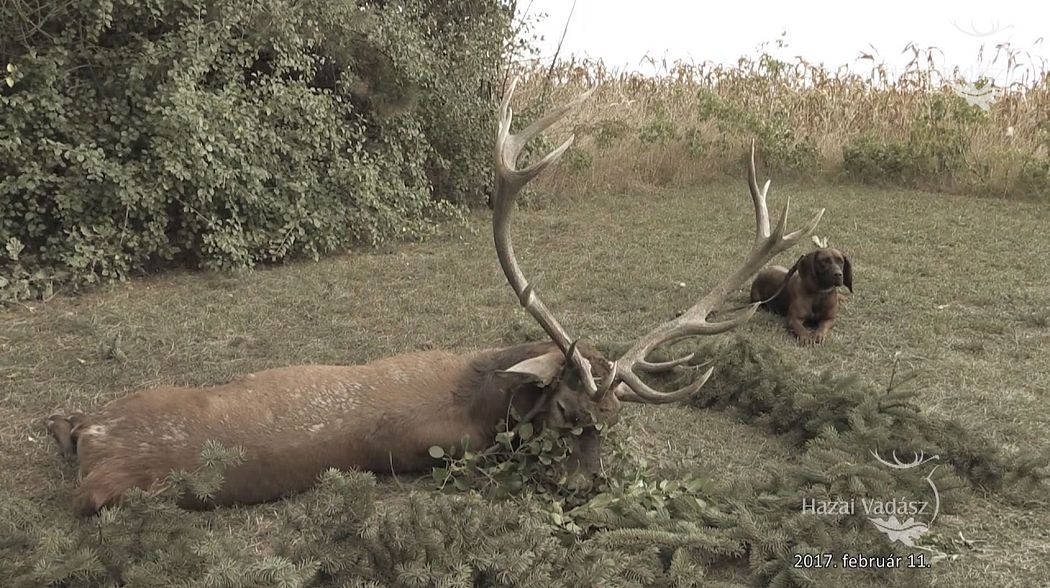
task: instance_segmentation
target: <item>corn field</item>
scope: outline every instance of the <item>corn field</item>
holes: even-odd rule
[[[937,70],[932,49],[910,46],[911,62],[897,76],[869,55],[870,72],[844,66],[834,71],[806,61],[784,62],[767,55],[741,59],[734,65],[649,60],[653,74],[613,71],[600,61],[561,62],[552,67],[536,63],[519,65],[514,74],[523,77],[522,105],[563,101],[591,86],[597,88],[576,119],[577,146],[546,184],[555,193],[585,191],[589,189],[623,190],[635,185],[686,185],[726,174],[740,175],[747,144],[754,138],[765,166],[780,178],[846,180],[1002,198],[1043,200],[1050,197],[1050,74],[1043,63],[1032,64],[1021,52],[1002,49],[996,60],[1004,63],[1013,82],[1004,88],[987,83],[964,82],[956,73]]]

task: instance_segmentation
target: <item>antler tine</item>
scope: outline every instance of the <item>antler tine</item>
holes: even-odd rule
[[[557,161],[575,140],[572,135],[557,148],[538,161],[523,169],[517,169],[517,159],[527,142],[549,127],[591,95],[593,89],[585,92],[572,101],[553,110],[528,126],[518,134],[509,133],[513,117],[510,101],[517,83],[516,77],[512,82],[500,105],[500,122],[497,133],[495,149],[495,189],[493,199],[493,237],[500,265],[519,302],[540,325],[577,369],[589,395],[599,398],[611,387],[611,380],[600,389],[593,377],[590,363],[575,346],[571,337],[537,295],[520,268],[514,252],[510,232],[514,203],[521,189],[551,164]]]
[[[757,183],[757,174],[755,168],[755,153],[756,141],[752,138],[750,149],[748,171],[748,183],[753,202],[755,208],[756,220],[756,247],[760,240],[770,235],[768,210],[766,202],[766,196],[771,180],[767,180],[761,191]]]
[[[635,370],[642,372],[655,373],[666,371],[687,363],[693,358],[695,354],[691,353],[676,359],[662,362],[656,362],[640,361],[635,364]]]
[[[713,373],[714,368],[712,367],[696,380],[690,384],[672,392],[662,392],[655,389],[646,384],[633,372],[627,371],[620,374],[623,384],[616,388],[617,397],[622,401],[641,402],[653,404],[666,404],[681,401],[694,395],[704,386]]]
[[[769,179],[760,189],[755,168],[755,141],[752,140],[748,161],[747,179],[755,216],[755,238],[751,252],[741,267],[719,283],[693,306],[675,319],[661,325],[640,339],[614,364],[618,378],[627,387],[619,386],[615,390],[621,400],[660,403],[672,402],[689,397],[700,389],[711,375],[713,367],[691,384],[671,392],[658,391],[643,382],[636,372],[661,372],[686,364],[695,357],[692,353],[668,361],[650,362],[646,358],[655,349],[690,337],[719,334],[735,329],[749,320],[758,311],[759,303],[751,303],[729,319],[711,322],[708,317],[722,305],[729,294],[747,282],[774,256],[792,247],[815,229],[826,210],[822,209],[802,228],[785,236],[790,199],[786,199],[775,228],[771,231],[766,197],[770,184]]]
[[[577,107],[593,93],[594,87],[582,93],[573,100],[555,108],[539,119],[533,122],[515,136],[509,133],[514,111],[510,106],[510,101],[519,79],[515,77],[501,103],[501,114],[500,137],[503,137],[504,159],[513,167],[521,151],[527,143],[562,118],[566,114]],[[540,161],[519,172],[523,174],[528,173],[531,179],[537,175],[548,165],[559,158],[561,154],[574,141],[574,136],[570,136],[560,147]]]

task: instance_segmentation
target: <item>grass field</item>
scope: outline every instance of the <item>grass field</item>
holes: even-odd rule
[[[133,281],[87,294],[13,307],[0,314],[0,462],[4,494],[30,497],[65,520],[76,472],[60,460],[41,419],[57,409],[89,409],[144,386],[217,384],[243,373],[296,363],[354,363],[430,347],[458,350],[523,342],[541,333],[518,307],[496,264],[486,214],[478,214],[434,240],[237,275],[177,273]],[[1050,433],[1050,304],[1050,209],[1039,205],[867,188],[786,186],[773,182],[771,209],[790,193],[795,227],[821,206],[829,209],[817,233],[852,256],[856,292],[847,302],[827,344],[814,348],[796,348],[778,321],[762,313],[743,329],[748,337],[778,346],[801,365],[857,374],[876,383],[888,380],[895,357],[919,371],[923,410],[957,417],[976,434],[991,437],[1010,454],[1046,449]],[[742,259],[750,245],[753,220],[744,182],[687,188],[573,198],[518,212],[515,241],[525,271],[570,331],[606,347],[621,345],[685,308]],[[956,540],[960,556],[924,572],[935,586],[1050,586],[1050,511],[1044,498],[1024,507],[1005,505],[989,492],[937,521],[934,531],[947,541]],[[661,470],[683,474],[702,472],[727,481],[793,459],[791,445],[724,413],[680,407],[631,407],[625,408],[624,426]],[[238,533],[249,534],[248,522],[267,518],[279,504],[186,516],[221,517]],[[796,250],[776,261],[789,266]],[[387,480],[384,490],[404,492]],[[731,302],[744,302],[742,290]]]

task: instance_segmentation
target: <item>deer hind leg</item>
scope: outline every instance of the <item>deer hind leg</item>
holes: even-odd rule
[[[83,413],[74,413],[68,416],[57,414],[51,415],[46,422],[47,430],[56,441],[63,456],[68,459],[75,457],[78,432],[78,428],[84,419]]]
[[[77,489],[73,492],[72,505],[74,513],[79,516],[89,516],[95,514],[104,507],[111,506],[118,504],[126,491],[135,487],[149,487],[149,482],[141,474],[124,471],[113,471],[106,468],[99,468],[93,470],[83,477]]]

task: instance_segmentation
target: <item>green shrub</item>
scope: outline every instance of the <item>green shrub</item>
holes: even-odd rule
[[[919,172],[915,158],[910,147],[903,142],[883,139],[866,133],[855,138],[843,146],[843,169],[847,176],[858,181],[875,184],[886,183],[911,183]]]
[[[480,203],[490,181],[489,158],[493,112],[490,102],[509,21],[508,7],[501,3],[460,1],[333,2],[277,0],[166,0],[69,3],[38,24],[23,20],[27,0],[16,0],[2,8],[0,61],[9,65],[0,96],[0,234],[0,301],[42,295],[56,281],[68,280],[75,285],[125,277],[134,272],[174,262],[209,268],[244,267],[301,256],[315,258],[347,245],[426,235],[436,218],[455,210],[454,205]]]
[[[678,140],[678,130],[673,121],[664,117],[657,117],[646,121],[639,129],[639,138],[642,144],[649,145],[670,143]]]
[[[633,128],[624,121],[615,119],[598,121],[590,131],[590,135],[594,138],[596,146],[601,149],[607,148],[623,140],[629,134]]]
[[[987,115],[981,108],[969,103],[960,96],[939,94],[931,97],[926,108],[920,111],[912,122],[909,134],[909,143],[913,151],[913,156],[918,159],[917,165],[923,173],[934,174],[959,173],[965,170],[965,158],[974,129]]]
[[[990,195],[1004,197],[1014,194],[1023,198],[1043,200],[1050,198],[1050,160],[1042,158],[1027,150],[1012,147],[991,150],[986,159],[970,166],[980,189]]]
[[[970,143],[975,130],[988,114],[958,96],[937,94],[930,97],[927,104],[910,122],[905,140],[893,138],[885,133],[871,132],[855,136],[843,146],[843,170],[849,178],[868,183],[892,183],[923,187],[940,187],[954,180],[958,182],[969,181],[967,177],[972,171],[967,161],[967,155],[972,151]]]
[[[775,172],[801,174],[818,168],[819,155],[815,143],[811,138],[799,135],[793,127],[791,117],[785,106],[781,105],[767,109],[755,109],[746,104],[728,103],[712,90],[701,90],[697,96],[698,107],[697,118],[699,122],[714,121],[724,137],[745,136],[754,138],[760,147],[768,167]],[[701,152],[705,150],[692,139],[689,144],[691,152]],[[719,150],[729,150],[729,144],[722,144]],[[766,84],[761,77],[755,83]]]

